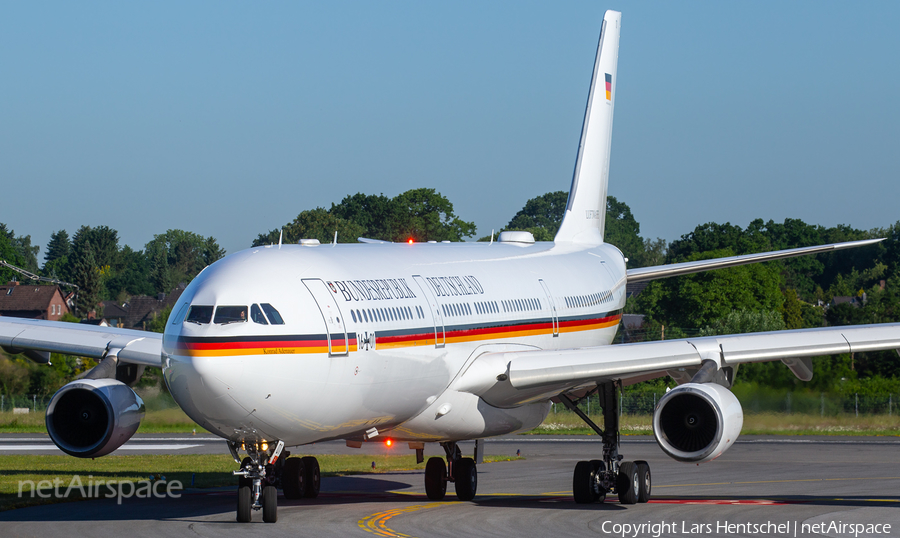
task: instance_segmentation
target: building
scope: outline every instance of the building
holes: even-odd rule
[[[58,286],[23,285],[14,281],[0,287],[0,316],[58,321],[62,316],[70,311],[65,299]]]

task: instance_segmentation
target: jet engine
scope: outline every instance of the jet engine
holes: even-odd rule
[[[124,383],[111,379],[82,379],[65,384],[53,397],[46,412],[46,425],[50,437],[61,450],[73,456],[87,458],[103,456],[115,450],[132,437],[138,428],[144,415],[144,404],[141,398]]]
[[[743,419],[742,409],[737,399],[731,391],[721,385],[714,383],[686,383],[670,391],[661,398],[653,416],[653,427],[654,435],[659,445],[666,454],[679,461],[693,463],[701,463],[712,460],[719,456],[733,444],[742,429]]]

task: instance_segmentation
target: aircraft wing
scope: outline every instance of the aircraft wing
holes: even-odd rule
[[[782,360],[801,379],[812,379],[811,357],[844,353],[900,349],[900,323],[791,330],[635,343],[566,350],[542,350],[486,354],[478,357],[457,381],[455,389],[481,396],[488,403],[502,408],[549,398],[566,390],[614,379],[648,379],[667,374],[677,377],[679,371],[696,371],[704,360],[713,360],[721,367],[733,366],[743,363]]]
[[[52,352],[101,359],[110,351],[117,351],[118,361],[157,367],[161,367],[162,334],[135,330],[60,322],[4,317],[0,317],[0,346],[9,352],[18,353],[25,351],[39,352],[44,354],[47,360],[41,360],[38,354],[30,353],[28,357],[43,363],[50,359],[48,353]]]
[[[768,261],[832,251],[869,245],[877,243],[885,239],[870,239],[791,249],[713,259],[637,268],[627,270],[627,279],[628,283],[647,281],[681,275]]]

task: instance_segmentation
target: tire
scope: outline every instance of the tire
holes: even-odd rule
[[[277,489],[273,486],[265,486],[262,491],[262,503],[263,521],[266,523],[273,523],[277,522]]]
[[[282,474],[282,487],[285,498],[289,500],[295,500],[303,498],[306,488],[306,476],[304,463],[301,458],[294,457],[286,459]]]
[[[247,477],[239,476],[238,479],[238,488],[247,487],[252,488],[252,479]],[[243,470],[249,466],[252,462],[251,458],[245,457],[241,463],[241,470]]]
[[[618,497],[621,504],[637,504],[639,484],[637,466],[632,462],[624,462],[620,464],[617,480],[617,487]]]
[[[647,503],[651,494],[652,481],[649,465],[646,461],[636,461],[639,486],[637,500],[640,503]]]
[[[577,504],[586,504],[594,502],[595,498],[593,485],[594,479],[594,468],[591,462],[587,461],[579,461],[575,467],[573,475],[573,495],[574,499]]]
[[[237,515],[236,520],[240,523],[247,523],[251,521],[251,489],[245,486],[238,488],[237,503]]]
[[[474,499],[477,489],[477,468],[473,458],[461,458],[454,467],[454,480],[457,497],[462,501],[470,501]]]
[[[438,457],[432,457],[427,460],[425,472],[425,488],[427,497],[431,500],[439,501],[445,498],[447,485],[446,476],[446,466],[443,459]]]
[[[317,498],[320,490],[320,484],[321,480],[319,463],[315,457],[308,456],[301,458],[303,464],[305,481],[304,486],[303,497],[311,499]]]
[[[590,462],[592,466],[594,474],[594,482],[597,483],[597,488],[593,491],[594,497],[594,502],[604,502],[606,497],[606,490],[599,482],[598,476],[606,472],[606,463],[602,460],[591,460]]]

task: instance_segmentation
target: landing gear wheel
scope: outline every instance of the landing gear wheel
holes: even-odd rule
[[[247,523],[251,521],[251,491],[250,487],[244,486],[238,488],[237,515],[237,522],[242,523]]]
[[[311,499],[315,498],[318,496],[320,488],[320,465],[315,457],[308,456],[301,458],[303,464],[305,484],[304,483],[303,497]]]
[[[446,466],[443,459],[438,457],[432,457],[427,460],[425,472],[425,488],[427,497],[431,500],[441,500],[445,497],[447,485],[446,478]]]
[[[620,464],[617,480],[617,490],[620,503],[625,504],[636,504],[638,500],[638,493],[640,486],[637,467],[633,462],[624,462]]]
[[[593,468],[594,478],[596,486],[594,492],[594,502],[604,502],[606,497],[606,490],[600,483],[600,477],[606,472],[606,463],[602,460],[591,460],[590,462]]]
[[[304,462],[302,458],[293,457],[286,459],[282,473],[282,487],[285,498],[291,500],[301,499],[304,495],[306,490],[306,475]]]
[[[277,522],[277,489],[273,486],[265,486],[262,491],[262,503],[263,521],[266,523],[273,523]]]
[[[587,504],[595,501],[594,492],[594,484],[595,476],[592,463],[588,461],[580,461],[576,464],[573,476],[573,494],[575,502],[579,504]]]
[[[242,476],[238,476],[238,487],[241,488],[246,486],[252,488],[252,478]],[[251,458],[245,457],[241,463],[241,470],[247,469],[252,463]]]
[[[637,461],[633,463],[637,466],[637,471],[639,484],[637,500],[640,503],[646,503],[650,499],[652,480],[649,465],[646,461]]]
[[[475,462],[472,458],[461,458],[454,466],[453,470],[457,497],[462,501],[470,501],[475,498],[477,487],[477,470]]]

